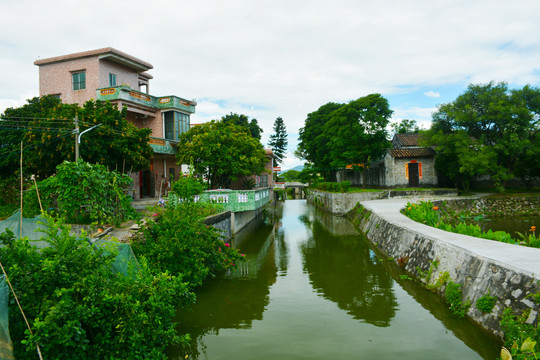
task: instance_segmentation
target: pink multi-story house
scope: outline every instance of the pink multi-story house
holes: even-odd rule
[[[38,60],[33,63],[39,67],[39,96],[50,95],[58,96],[63,102],[83,104],[90,99],[107,100],[121,108],[125,106],[127,110],[127,119],[139,128],[148,128],[152,130],[150,142],[154,152],[149,169],[133,174],[134,184],[133,198],[152,197],[164,194],[170,181],[178,178],[182,173],[182,167],[176,164],[175,155],[175,145],[180,135],[190,129],[190,115],[195,113],[196,102],[175,96],[156,97],[149,94],[149,82],[152,77],[147,71],[153,68],[151,64],[135,57],[109,47],[100,49]]]

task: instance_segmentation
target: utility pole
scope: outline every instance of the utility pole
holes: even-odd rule
[[[79,132],[78,115],[76,115],[74,119],[75,129],[75,162],[77,162],[79,158]]]

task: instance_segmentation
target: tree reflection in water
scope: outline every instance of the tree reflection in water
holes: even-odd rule
[[[312,286],[321,296],[334,302],[342,309],[355,318],[377,326],[384,327],[389,326],[392,319],[395,315],[398,305],[392,289],[393,281],[391,276],[382,265],[366,243],[360,240],[358,236],[335,236],[324,228],[318,219],[305,216],[300,219],[311,229],[311,236],[307,242],[301,245],[304,261],[304,269],[309,275]]]

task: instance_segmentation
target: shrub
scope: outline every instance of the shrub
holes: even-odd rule
[[[349,181],[344,181],[340,183],[341,188],[341,192],[346,193],[349,191],[351,184]]]
[[[153,219],[143,226],[137,237],[133,240],[132,247],[137,256],[144,256],[150,265],[158,272],[166,272],[181,277],[193,287],[201,285],[205,278],[233,266],[241,257],[237,250],[232,249],[223,241],[215,228],[205,225],[202,221],[203,217],[199,212],[199,203],[181,203],[175,208],[162,209],[155,213]]]
[[[187,285],[180,278],[163,273],[152,274],[143,258],[139,264],[141,271],[135,278],[111,271],[111,266],[116,254],[112,252],[107,253],[90,245],[86,237],[77,238],[70,235],[67,227],[46,216],[46,240],[50,246],[40,250],[30,245],[26,239],[16,240],[10,232],[0,235],[0,240],[4,246],[0,247],[0,257],[30,324],[34,335],[29,334],[19,310],[14,301],[9,302],[10,333],[13,340],[15,357],[19,359],[36,359],[36,342],[38,342],[45,359],[110,359],[114,358],[147,359],[166,359],[165,351],[168,346],[183,340],[177,334],[172,319],[178,306],[186,305],[192,302],[194,298]]]
[[[202,193],[204,189],[204,185],[201,180],[193,177],[182,177],[172,184],[171,189],[178,197],[184,201],[193,201],[194,196]]]
[[[131,198],[127,195],[127,191],[132,184],[132,180],[129,176],[113,171],[108,171],[104,166],[97,164],[90,164],[82,161],[74,162],[65,162],[57,166],[57,174],[37,183],[44,209],[52,210],[57,217],[68,223],[81,223],[88,224],[97,222],[103,224],[109,223],[119,224],[125,220],[134,218],[138,215],[131,205]],[[25,196],[25,217],[33,217],[40,212],[36,191],[29,191]]]
[[[500,322],[500,326],[504,333],[504,345],[511,350],[511,352],[513,359],[528,359],[537,358],[534,349],[535,345],[540,339],[540,332],[537,326],[525,323],[529,314],[528,310],[517,317],[513,312],[512,308],[506,308],[503,312]]]

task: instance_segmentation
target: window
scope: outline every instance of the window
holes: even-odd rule
[[[173,140],[177,141],[182,133],[189,132],[190,122],[190,118],[188,114],[186,114],[174,111],[168,111],[163,113],[164,125],[164,136],[166,139]]]
[[[175,127],[174,120],[174,112],[165,112],[164,115],[164,135],[165,139],[174,140],[175,140],[174,131]]]
[[[86,89],[85,73],[84,71],[82,72],[72,73],[72,82],[73,90],[81,90]]]
[[[110,73],[109,76],[109,86],[113,87],[117,86],[117,75],[115,74]]]

